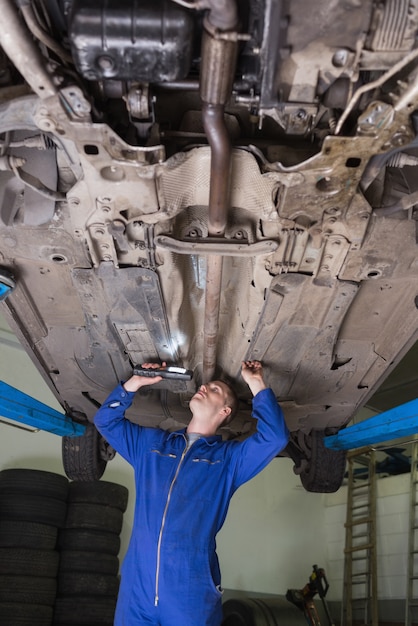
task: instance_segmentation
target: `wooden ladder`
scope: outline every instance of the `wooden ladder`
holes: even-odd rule
[[[411,626],[412,623],[417,621],[417,614],[413,612],[414,607],[418,607],[418,511],[418,496],[417,492],[418,478],[418,439],[412,443],[411,452],[410,491],[409,514],[408,564],[407,585],[405,615],[405,626]]]
[[[351,626],[355,623],[370,626],[378,626],[377,566],[376,551],[376,469],[375,452],[370,447],[353,450],[347,454],[348,468],[348,485],[345,546],[344,555],[344,584],[341,622],[342,626]],[[359,475],[359,467],[356,472],[355,465],[362,465],[364,469]]]

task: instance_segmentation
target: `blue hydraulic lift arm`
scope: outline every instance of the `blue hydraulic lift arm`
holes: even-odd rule
[[[28,395],[5,383],[0,380],[0,415],[9,419],[26,424],[35,428],[47,431],[60,436],[65,436],[74,437],[83,435],[85,432],[85,426],[74,421],[69,417],[51,408]]]
[[[348,427],[339,431],[336,435],[326,436],[324,439],[324,443],[327,448],[338,450],[349,450],[378,443],[391,441],[395,439],[412,436],[411,435],[418,434],[418,399],[416,399],[367,419],[357,424]]]

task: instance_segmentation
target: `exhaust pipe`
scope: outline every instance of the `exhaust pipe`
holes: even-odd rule
[[[54,84],[51,77],[44,68],[44,60],[39,50],[26,26],[20,19],[16,6],[12,0],[2,0],[1,7],[2,14],[0,22],[0,45],[6,54],[12,61],[20,73],[38,96],[42,99],[50,97],[57,93],[57,89]]]
[[[237,15],[235,2],[231,0],[210,0],[211,11],[205,19],[202,43],[202,60],[200,86],[203,122],[211,152],[211,175],[208,218],[208,237],[223,237],[226,229],[229,200],[231,165],[231,143],[224,119],[225,105],[231,95],[235,70],[238,46],[237,36],[231,36],[231,31],[237,28]],[[207,382],[214,377],[216,365],[216,353],[219,323],[219,314],[223,259],[221,255],[207,255],[204,327],[203,358],[203,381]]]

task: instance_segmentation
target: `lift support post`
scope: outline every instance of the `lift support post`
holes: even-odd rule
[[[365,420],[341,430],[336,435],[326,436],[324,439],[324,443],[327,448],[338,450],[349,450],[378,443],[385,442],[418,434],[418,399],[416,399]]]
[[[85,426],[75,422],[69,417],[51,408],[28,395],[5,383],[0,380],[0,415],[9,419],[26,424],[35,428],[46,431],[61,436],[65,436],[74,437],[83,435],[85,431]]]

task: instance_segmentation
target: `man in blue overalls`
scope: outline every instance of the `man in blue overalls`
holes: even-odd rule
[[[141,427],[124,418],[135,394],[141,387],[159,382],[161,377],[151,378],[135,375],[111,393],[95,416],[95,423],[102,436],[134,467],[136,488],[135,512],[131,540],[122,566],[120,587],[114,625],[119,626],[157,625],[162,626],[220,626],[222,619],[222,590],[215,538],[224,522],[231,497],[238,487],[259,473],[287,444],[289,435],[281,410],[271,389],[265,386],[261,362],[248,360],[242,364],[242,375],[253,395],[253,416],[258,420],[256,432],[243,441],[223,441],[215,432],[234,414],[237,402],[235,394],[224,381],[213,381],[202,385],[190,401],[191,421],[186,429],[171,433],[158,429]],[[156,368],[160,365],[149,363],[145,367]]]

